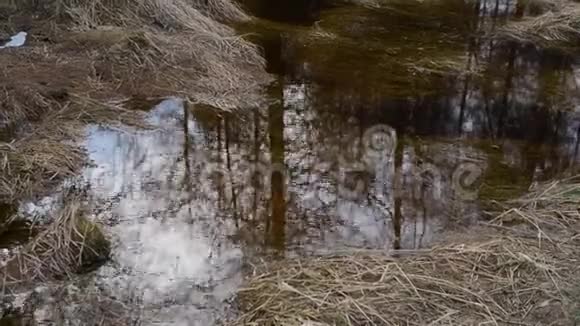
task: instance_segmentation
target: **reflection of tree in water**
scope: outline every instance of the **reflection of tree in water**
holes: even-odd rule
[[[244,241],[263,243],[280,249],[288,245],[291,250],[319,250],[347,246],[388,248],[393,246],[393,232],[414,233],[415,241],[405,236],[405,246],[421,246],[421,239],[426,238],[425,245],[432,236],[424,234],[444,225],[438,222],[437,226],[428,227],[425,223],[434,216],[440,216],[438,200],[449,200],[452,192],[445,193],[446,198],[440,199],[430,195],[430,190],[423,189],[422,198],[417,198],[414,192],[405,197],[398,197],[394,203],[395,194],[394,187],[395,171],[392,162],[384,162],[385,166],[375,166],[370,172],[365,170],[342,177],[338,176],[339,170],[350,164],[354,166],[361,161],[361,137],[368,123],[355,117],[347,117],[329,112],[318,112],[305,107],[305,101],[284,109],[278,104],[271,105],[266,115],[259,111],[228,125],[229,129],[241,122],[253,124],[247,133],[241,130],[239,138],[229,140],[231,133],[218,126],[223,136],[216,135],[217,145],[210,151],[217,151],[217,156],[231,156],[231,167],[225,170],[224,183],[211,189],[221,199],[222,187],[239,190],[236,196],[226,196],[228,204],[218,207],[222,211],[221,215],[240,218],[238,236],[242,236]],[[255,170],[248,168],[244,169],[244,161],[248,158],[261,164],[265,161],[267,169],[272,165],[283,164],[287,165],[288,189],[281,173],[274,171],[260,182],[249,182]],[[397,163],[397,170],[404,170],[408,180],[404,187],[415,188],[412,167],[418,159],[412,144],[402,144],[398,148],[405,151],[405,169],[402,162]],[[358,185],[360,181],[364,186],[358,198],[345,198],[340,191],[341,183],[349,183],[348,177],[351,184]],[[408,221],[415,224],[411,227],[404,224]],[[204,195],[211,198],[212,194],[205,191]],[[436,181],[450,183],[448,179]],[[306,102],[308,97],[299,94]],[[446,173],[451,174],[451,169],[447,168]],[[393,220],[393,214],[399,216]]]
[[[117,197],[119,203],[112,213],[122,217],[114,228],[120,236],[117,261],[131,267],[110,278],[148,294],[155,307],[169,293],[182,293],[185,302],[193,300],[200,306],[220,307],[207,294],[220,284],[236,283],[243,249],[246,253],[271,247],[280,252],[321,251],[350,247],[393,248],[417,248],[429,245],[441,230],[474,222],[481,214],[479,203],[461,200],[453,187],[453,173],[461,162],[473,162],[484,169],[482,190],[517,186],[527,187],[533,182],[579,163],[580,117],[555,110],[564,105],[577,107],[577,84],[571,60],[525,47],[466,38],[467,69],[482,63],[486,68],[483,75],[448,78],[447,92],[390,97],[388,92],[368,95],[335,84],[316,83],[309,79],[307,61],[283,62],[284,66],[297,66],[302,73],[297,79],[281,77],[272,88],[273,105],[248,112],[217,115],[198,107],[185,108],[175,104],[158,111],[154,119],[161,124],[158,131],[139,133],[94,129],[90,137],[88,149],[98,149],[91,156],[98,166],[86,172],[95,196],[106,198]],[[396,128],[398,141],[393,155],[375,165],[359,168],[363,160],[362,139],[365,131],[378,124],[385,124]],[[189,308],[178,303],[164,311],[163,317],[196,319]],[[478,8],[488,12],[507,12],[513,3],[492,0],[480,2]],[[480,13],[472,28],[488,28],[493,15]],[[202,295],[188,297],[175,288],[191,289],[193,283]],[[428,166],[435,166],[438,174],[420,174]],[[341,189],[358,187],[355,196],[345,194]],[[271,166],[286,166],[286,174],[273,170]],[[290,42],[279,46],[286,48],[297,45]],[[293,60],[287,52],[282,60]],[[134,283],[123,283],[125,276]]]
[[[270,145],[271,169],[270,177],[271,181],[271,217],[270,228],[270,242],[273,247],[279,250],[284,250],[286,239],[286,200],[285,195],[286,191],[285,186],[286,170],[284,167],[285,161],[284,122],[284,108],[280,102],[271,105],[269,109],[268,124]],[[282,91],[279,85],[275,87],[279,89],[280,96]]]
[[[507,15],[521,15],[531,9],[518,1],[482,0],[468,7],[463,3],[454,13],[472,12],[467,33],[451,18],[440,18],[447,31],[459,31],[470,36],[462,38],[466,55],[465,71],[483,68],[482,74],[469,74],[446,78],[447,86],[435,93],[410,92],[408,97],[390,96],[389,92],[375,92],[370,96],[359,88],[365,79],[353,80],[353,88],[344,87],[339,75],[320,64],[331,66],[345,57],[338,51],[321,62],[300,50],[301,45],[290,33],[267,44],[266,57],[278,67],[277,72],[288,72],[273,89],[273,98],[284,103],[284,111],[278,103],[243,118],[228,116],[221,119],[217,127],[212,127],[208,141],[212,154],[228,167],[218,192],[221,214],[239,219],[239,232],[245,240],[281,248],[319,249],[347,245],[379,247],[413,247],[426,245],[437,230],[455,223],[453,216],[477,216],[477,205],[458,200],[451,188],[451,174],[460,162],[473,160],[486,168],[482,189],[520,188],[577,164],[579,123],[574,114],[561,112],[560,107],[577,107],[577,85],[571,59],[525,46],[471,37],[482,31],[499,27]],[[348,164],[357,163],[361,134],[375,124],[386,124],[396,128],[400,139],[394,160],[380,173],[355,176],[365,179],[364,200],[347,200],[340,197],[339,156],[349,158]],[[395,195],[396,171],[406,180],[426,164],[433,164],[442,171],[438,184],[419,193]],[[285,164],[288,169],[288,190],[277,173],[270,173],[266,182],[250,182],[243,167],[248,162],[258,162],[262,165]],[[437,20],[432,17],[415,25],[429,29]],[[433,198],[433,187],[440,190],[440,198]],[[358,63],[351,67],[352,72],[364,66]],[[420,188],[424,186],[404,184],[404,187]],[[413,24],[400,23],[407,28],[413,28]],[[463,143],[454,143],[456,138],[462,139]],[[385,27],[394,23],[384,20]],[[368,50],[361,46],[357,52]]]
[[[357,161],[357,157],[351,148],[357,148],[363,131],[381,119],[377,113],[370,110],[364,115],[350,112],[357,105],[341,102],[339,97],[333,110],[318,109],[307,102],[313,99],[307,94],[300,94],[305,100],[292,103],[285,111],[274,104],[267,113],[254,113],[242,123],[252,124],[247,133],[241,128],[238,140],[225,142],[230,149],[221,148],[222,154],[232,156],[232,172],[240,190],[239,196],[229,199],[232,203],[224,207],[224,216],[239,216],[241,221],[239,232],[245,240],[282,248],[284,243],[291,249],[314,250],[344,246],[397,247],[407,248],[427,245],[438,230],[452,225],[456,216],[470,216],[465,221],[477,216],[477,205],[459,201],[451,189],[451,177],[453,170],[460,162],[474,160],[485,167],[491,164],[485,176],[492,183],[486,186],[496,187],[498,182],[531,184],[539,165],[547,165],[545,161],[558,158],[529,150],[535,145],[519,141],[512,142],[504,141],[500,148],[487,149],[474,145],[427,141],[401,135],[402,140],[398,147],[395,164],[397,171],[410,176],[425,163],[432,163],[444,172],[438,185],[431,185],[417,197],[417,192],[394,197],[394,170],[382,177],[372,174],[371,181],[366,187],[364,200],[350,201],[340,197],[336,172],[340,164],[338,155]],[[280,179],[266,178],[271,184],[256,183],[250,185],[244,170],[237,170],[245,158],[258,159],[269,164],[285,161],[288,171],[289,185],[285,201],[281,195],[286,189]],[[287,94],[299,92],[314,93],[316,88],[290,85]],[[496,178],[493,171],[504,171],[506,176],[523,175],[524,179],[507,180],[499,174]],[[439,130],[452,130],[457,124],[452,120],[444,123],[451,128],[444,127]],[[441,195],[437,199],[433,195],[433,188],[440,189]],[[403,188],[417,188],[412,184],[404,184]],[[421,118],[421,113],[417,113],[413,119]],[[437,121],[432,127],[437,130]],[[413,123],[418,120],[411,120],[406,123]],[[487,155],[483,150],[492,152]]]

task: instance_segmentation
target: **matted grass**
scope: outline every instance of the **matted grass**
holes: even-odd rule
[[[29,131],[25,132],[16,140],[9,143],[0,143],[0,202],[10,203],[20,199],[43,195],[66,178],[76,175],[85,163],[85,152],[74,139],[82,138],[84,131],[84,126],[89,123],[124,124],[138,126],[143,128],[147,127],[142,118],[142,113],[127,110],[113,103],[108,104],[97,102],[87,98],[75,97],[72,104],[68,104],[50,112],[34,123],[30,124]],[[52,103],[56,107],[58,103]]]
[[[501,37],[523,43],[531,43],[543,47],[549,48],[572,47],[577,47],[580,40],[580,3],[569,1],[553,1],[552,5],[548,11],[540,15],[533,17],[527,17],[517,21],[513,21],[498,30],[497,34]]]
[[[74,141],[82,136],[82,127],[88,123],[113,123],[118,121],[139,124],[142,113],[128,111],[123,107],[131,99],[158,99],[170,96],[181,96],[191,102],[225,110],[254,107],[263,102],[262,85],[268,81],[264,68],[265,63],[256,46],[242,39],[225,22],[251,19],[231,0],[135,0],[113,1],[57,0],[40,4],[36,1],[16,1],[15,15],[25,15],[31,22],[32,29],[25,47],[0,51],[0,60],[4,63],[0,69],[0,127],[16,130],[4,143],[0,143],[0,202],[9,202],[43,192],[47,188],[78,172],[84,161],[84,153]],[[35,21],[36,14],[51,19]]]
[[[41,232],[29,243],[19,249],[11,259],[7,261],[5,266],[0,267],[0,294],[20,285],[31,284],[39,281],[43,282],[63,278],[71,278],[73,274],[81,271],[86,267],[100,261],[107,259],[110,251],[110,244],[99,225],[87,219],[85,215],[86,211],[81,199],[78,195],[67,195],[61,208],[55,212],[54,220],[46,229]]]
[[[59,6],[63,16],[71,20],[75,29],[80,31],[80,37],[98,31],[102,34],[95,42],[94,37],[91,43],[108,42],[112,33],[119,35],[123,30],[127,36],[122,35],[120,43],[103,51],[94,59],[102,66],[111,66],[114,73],[108,81],[132,85],[131,91],[175,95],[182,95],[191,101],[229,110],[242,107],[252,107],[260,104],[261,86],[269,80],[264,71],[265,62],[257,47],[236,35],[234,30],[222,22],[244,21],[250,19],[234,1],[224,0],[129,0],[119,1],[99,0],[95,1],[77,0],[61,0]]]
[[[580,274],[580,239],[577,235],[579,218],[580,182],[578,178],[544,185],[520,200],[509,203],[510,207],[489,224],[466,233],[450,235],[445,242],[428,251],[387,253],[381,252],[356,252],[332,256],[286,259],[269,263],[256,269],[255,274],[239,293],[239,302],[243,315],[233,324],[240,325],[476,325],[537,324],[568,325],[573,322],[574,301],[578,294],[577,278]]]

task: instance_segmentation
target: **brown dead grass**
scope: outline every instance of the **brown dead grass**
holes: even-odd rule
[[[28,120],[36,120],[47,114],[49,114],[68,101],[70,93],[82,88],[88,88],[86,81],[90,74],[90,68],[85,59],[79,56],[75,57],[61,57],[53,51],[40,47],[34,47],[29,49],[0,51],[0,60],[4,63],[0,67],[0,127],[12,124],[20,124]]]
[[[37,7],[45,16],[58,17],[49,21],[33,21],[29,47],[0,51],[0,59],[7,64],[2,67],[3,83],[0,88],[5,91],[0,97],[4,120],[22,119],[44,110],[44,105],[28,105],[24,99],[44,90],[38,84],[54,83],[57,78],[64,82],[47,88],[51,91],[80,92],[96,99],[107,98],[184,96],[193,102],[228,110],[256,106],[262,102],[262,85],[270,80],[264,71],[265,63],[256,46],[237,36],[234,30],[221,22],[245,20],[249,19],[232,0],[180,0],[112,1],[58,0],[40,6],[34,1],[23,1],[19,4],[27,15],[33,16]],[[31,75],[27,70],[35,71]]]
[[[112,80],[123,81],[137,77],[132,90],[143,89],[149,94],[151,90],[161,95],[181,95],[187,97],[193,102],[209,105],[228,110],[243,107],[250,107],[260,104],[261,85],[269,80],[263,71],[265,63],[256,47],[235,34],[233,29],[218,21],[237,21],[249,19],[234,2],[226,0],[187,0],[105,1],[63,0],[60,5],[81,33],[91,33],[95,36],[94,30],[107,26],[117,26],[117,30],[104,32],[101,39],[109,40],[112,33],[119,34],[119,27],[131,35],[108,50],[102,52],[96,61],[101,65],[108,65],[114,67],[116,71]]]
[[[539,46],[548,48],[577,47],[580,37],[580,3],[569,1],[551,1],[552,6],[547,7],[548,11],[538,16],[532,17],[528,17],[518,21],[514,21],[509,23],[498,31],[498,35],[503,38],[523,43],[531,43]]]
[[[0,50],[0,128],[16,129],[8,144],[0,144],[0,203],[30,196],[75,174],[83,163],[84,156],[78,145],[71,141],[82,135],[82,128],[87,123],[128,122],[139,125],[140,113],[128,114],[124,104],[133,99],[157,99],[169,96],[182,96],[190,102],[225,110],[253,107],[262,103],[262,85],[269,80],[264,71],[265,63],[257,48],[240,37],[225,22],[249,19],[234,2],[227,0],[127,0],[123,1],[103,0],[58,0],[40,4],[36,1],[18,1],[15,17],[28,16],[29,41],[25,47]],[[47,20],[34,21],[37,16],[51,18]]]
[[[580,179],[576,178],[545,185],[520,200],[509,203],[510,207],[488,225],[468,234],[452,236],[449,241],[426,252],[399,253],[397,258],[378,252],[356,252],[346,255],[288,259],[269,263],[258,269],[239,294],[240,307],[244,313],[235,325],[328,325],[471,325],[540,324],[563,325],[573,324],[573,317],[570,312],[577,288],[576,281],[580,271],[580,240],[577,235],[580,218]]]
[[[36,282],[45,282],[65,277],[70,278],[73,274],[81,271],[88,266],[107,258],[110,251],[110,243],[99,226],[85,217],[86,212],[80,197],[76,195],[67,195],[62,207],[56,212],[54,221],[51,225],[36,236],[30,243],[19,249],[11,259],[7,261],[6,265],[0,268],[0,293],[4,294],[15,287]]]
[[[116,105],[99,102],[86,98],[75,97],[72,104],[68,104],[58,109],[54,109],[39,120],[31,124],[28,131],[17,140],[9,143],[0,143],[0,202],[9,203],[19,199],[43,195],[66,178],[74,176],[82,167],[85,163],[85,153],[74,140],[82,137],[84,125],[91,123],[104,123],[111,124],[120,123],[143,127],[147,127],[142,121],[142,113],[130,111]],[[59,104],[53,103],[54,107]]]

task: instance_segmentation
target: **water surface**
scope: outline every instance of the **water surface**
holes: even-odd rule
[[[94,125],[87,129],[86,147],[93,164],[81,175],[92,203],[103,203],[96,216],[108,225],[114,240],[113,261],[95,273],[95,282],[104,294],[133,303],[144,325],[210,325],[225,317],[238,287],[255,262],[279,256],[320,254],[345,249],[377,249],[385,251],[428,248],[447,232],[471,226],[488,217],[489,201],[515,198],[537,183],[577,168],[579,162],[580,120],[578,101],[580,71],[577,60],[567,55],[481,37],[514,16],[528,13],[510,1],[480,1],[476,3],[452,0],[416,2],[391,1],[387,7],[373,8],[323,1],[248,1],[248,6],[261,20],[239,29],[255,33],[249,36],[263,48],[270,73],[277,77],[268,90],[269,106],[231,113],[218,113],[208,108],[186,105],[179,99],[169,99],[155,106],[149,114],[155,130],[143,131]]]

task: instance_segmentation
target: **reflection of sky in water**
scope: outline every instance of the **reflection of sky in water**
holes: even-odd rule
[[[558,121],[538,108],[547,88],[538,58],[544,55],[522,48],[505,49],[488,42],[481,42],[466,55],[479,62],[498,67],[499,73],[491,77],[487,90],[473,78],[458,78],[447,96],[429,96],[399,100],[382,93],[375,99],[365,99],[359,94],[308,81],[307,70],[303,82],[281,79],[272,88],[274,99],[281,101],[254,111],[205,119],[197,110],[185,114],[182,103],[176,99],[164,101],[153,110],[149,119],[155,130],[141,131],[94,126],[89,128],[86,144],[93,166],[85,170],[84,177],[91,185],[90,193],[97,203],[112,203],[112,210],[104,212],[115,238],[114,262],[99,270],[99,283],[117,297],[136,296],[142,300],[143,320],[149,324],[184,325],[210,325],[224,314],[228,301],[242,282],[241,267],[243,261],[275,249],[287,254],[322,253],[346,248],[409,249],[428,247],[445,230],[471,224],[482,216],[479,202],[462,199],[455,183],[455,173],[460,165],[470,163],[481,169],[487,187],[527,186],[552,170],[557,172],[578,162],[578,115],[570,114]],[[398,129],[396,147],[378,161],[367,161],[363,149],[365,130],[380,124],[392,125]],[[577,108],[578,70],[564,70],[559,81],[563,92]],[[302,67],[309,64],[307,60],[292,62],[292,42],[283,45],[285,64]],[[286,182],[276,182],[268,167],[281,163],[286,167]],[[548,138],[557,139],[555,146],[531,154],[537,142],[548,148]],[[498,12],[515,11],[514,3],[499,1]],[[495,137],[491,150],[472,140]],[[253,172],[263,172],[261,182],[254,183]],[[496,1],[486,1],[487,15]],[[353,187],[361,186],[355,194],[346,191]],[[560,105],[556,98],[546,98],[555,105]]]
[[[479,203],[459,198],[452,178],[459,164],[469,162],[479,166],[488,178],[498,166],[507,168],[509,173],[492,183],[491,187],[509,185],[513,177],[527,186],[551,169],[557,171],[578,161],[578,118],[572,113],[559,123],[557,132],[567,138],[546,151],[530,157],[526,126],[505,127],[516,137],[499,139],[493,154],[468,140],[487,136],[486,101],[501,108],[501,97],[486,98],[476,84],[461,84],[449,98],[425,101],[407,122],[396,112],[396,102],[378,103],[376,108],[367,108],[350,94],[338,94],[327,103],[317,97],[322,85],[282,82],[277,94],[284,108],[277,104],[235,117],[221,116],[213,124],[192,112],[186,125],[182,103],[175,99],[164,101],[151,112],[150,121],[156,128],[145,131],[89,126],[86,146],[93,164],[82,174],[90,185],[90,194],[96,202],[113,205],[103,214],[115,237],[114,261],[98,271],[98,282],[115,297],[138,296],[142,302],[143,319],[150,324],[186,325],[210,325],[221,316],[242,280],[241,263],[273,248],[289,254],[320,253],[348,248],[401,249],[423,248],[432,244],[443,231],[472,223],[481,216]],[[395,151],[373,165],[363,159],[361,134],[377,124],[390,123],[416,123],[418,135],[427,134],[427,141],[398,136]],[[505,118],[524,125],[529,121],[539,121],[528,106],[537,92],[537,73],[514,76],[515,91],[507,97],[512,103]],[[283,186],[270,177],[268,167],[280,159],[287,168],[287,181]],[[265,177],[259,185],[252,183],[253,161],[257,161]],[[22,206],[30,212],[42,206],[49,210],[54,201],[47,198],[38,205]],[[342,189],[353,184],[363,186],[355,196],[345,195]],[[437,171],[433,176],[413,177],[429,166]],[[545,137],[553,126],[549,121],[546,129],[535,134]],[[525,70],[526,61],[520,61],[514,67]],[[408,112],[411,102],[399,104]],[[222,184],[217,181],[215,171],[220,171]],[[355,167],[365,162],[362,172]]]
[[[213,323],[214,318],[221,315],[222,301],[230,297],[240,282],[239,268],[241,256],[240,249],[223,239],[224,234],[217,234],[224,225],[220,225],[212,218],[216,215],[211,206],[203,201],[183,202],[186,197],[181,185],[185,174],[184,165],[177,161],[183,154],[184,136],[179,122],[180,102],[167,100],[154,110],[152,121],[160,130],[142,132],[124,131],[98,127],[90,127],[87,148],[95,167],[87,169],[84,176],[91,183],[91,193],[99,200],[117,198],[118,202],[110,213],[118,218],[112,229],[116,239],[114,262],[119,265],[115,273],[106,268],[100,271],[103,285],[119,297],[132,293],[142,298],[146,322],[177,325],[207,325]]]
[[[526,187],[548,170],[559,171],[580,161],[578,146],[580,118],[572,113],[556,123],[536,105],[543,102],[540,59],[543,54],[521,48],[504,49],[491,42],[481,42],[467,54],[475,61],[497,67],[501,74],[490,77],[489,91],[474,79],[457,78],[448,96],[427,96],[400,100],[382,93],[370,99],[358,93],[311,81],[308,58],[293,61],[294,48],[301,45],[281,36],[280,60],[286,65],[298,67],[301,82],[289,82],[281,76],[275,97],[281,103],[233,117],[224,114],[213,124],[189,112],[187,124],[181,100],[173,99],[162,102],[150,113],[150,122],[156,129],[144,131],[95,126],[89,126],[86,147],[94,165],[83,171],[94,202],[110,204],[103,214],[115,238],[113,262],[98,271],[98,283],[118,299],[133,295],[142,301],[141,314],[146,325],[210,325],[220,318],[242,280],[241,263],[275,247],[287,254],[320,253],[348,248],[411,249],[430,246],[444,230],[472,223],[481,217],[479,203],[459,198],[452,178],[459,164],[469,162],[479,166],[487,177],[493,176],[494,169],[507,167],[508,174],[500,175],[500,181],[509,186],[513,177],[520,177]],[[399,129],[397,149],[382,161],[366,165],[362,171],[353,168],[361,164],[361,134],[376,124],[388,124]],[[576,65],[558,77],[560,88],[578,111],[577,91],[580,84],[580,69]],[[499,13],[515,12],[515,1],[479,1],[489,17],[496,8]],[[26,204],[20,209],[30,214],[51,210],[55,198],[47,198],[35,204]],[[273,162],[285,164],[287,183],[279,184],[270,177],[268,168]],[[540,143],[545,146],[551,136],[559,141],[554,147],[533,156],[528,148]],[[495,156],[469,140],[493,137]],[[252,174],[256,169],[253,160],[265,172],[262,184],[253,184]],[[344,193],[343,188],[360,182],[363,188],[354,196]],[[437,171],[431,176],[413,177],[429,166]],[[494,179],[491,187],[504,186]],[[497,118],[504,113],[504,126]],[[482,26],[489,18],[482,17],[479,22]]]
[[[444,177],[433,184],[438,196],[415,199],[412,194],[396,204],[393,183],[394,159],[390,159],[375,166],[361,197],[353,198],[342,196],[339,190],[344,172],[336,173],[337,161],[334,155],[349,146],[356,152],[356,129],[347,130],[340,138],[313,128],[310,122],[320,118],[314,113],[306,114],[306,86],[299,86],[285,92],[289,108],[282,114],[285,141],[284,156],[289,178],[285,209],[281,216],[272,216],[271,205],[276,186],[267,182],[262,186],[251,186],[247,161],[255,150],[243,135],[225,145],[226,134],[215,135],[213,129],[204,129],[199,122],[189,121],[186,137],[182,104],[176,100],[165,101],[152,111],[151,122],[158,128],[150,131],[121,130],[95,126],[89,127],[86,145],[93,165],[85,170],[84,177],[91,185],[90,194],[96,202],[113,202],[113,208],[107,218],[115,238],[114,264],[99,271],[100,284],[116,296],[133,294],[143,298],[145,320],[182,325],[207,325],[223,314],[224,303],[240,284],[242,257],[269,242],[272,236],[283,242],[289,252],[315,251],[324,252],[348,247],[393,249],[395,237],[399,237],[400,246],[406,248],[422,247],[432,241],[436,232],[445,226],[439,200],[449,200],[449,163],[442,158],[438,164],[446,169]],[[210,165],[207,157],[220,158],[222,163],[214,168],[224,173],[224,188],[212,182],[205,172]],[[260,131],[264,143],[258,145],[260,160],[267,162],[274,156],[269,150],[267,122],[263,120]],[[416,153],[407,147],[402,155],[404,183],[413,172]],[[395,224],[393,214],[401,214],[406,217]],[[282,233],[275,233],[276,223],[282,223]],[[310,146],[310,142],[319,142],[322,137],[324,146]],[[468,204],[462,209],[474,211],[474,204]],[[397,234],[393,227],[398,223],[400,230]]]
[[[484,154],[466,145],[449,146],[445,149],[443,144],[432,143],[429,148],[430,153],[417,154],[414,144],[403,145],[400,165],[396,168],[393,154],[385,156],[385,160],[371,166],[362,164],[369,176],[369,183],[365,185],[360,197],[354,199],[341,194],[341,187],[349,182],[342,173],[356,173],[361,168],[362,142],[360,135],[373,125],[361,128],[352,117],[345,117],[334,129],[332,121],[313,108],[309,100],[310,85],[290,85],[282,91],[287,109],[285,115],[286,163],[292,172],[289,193],[298,197],[288,209],[287,219],[297,218],[299,231],[287,244],[300,251],[330,250],[342,247],[365,247],[391,249],[395,247],[408,248],[424,247],[433,241],[436,233],[449,226],[445,223],[452,212],[445,209],[444,204],[458,203],[455,214],[460,214],[467,221],[477,217],[478,206],[475,202],[456,202],[451,180],[456,165],[475,156],[483,170],[486,166]],[[441,175],[423,190],[415,191],[419,186],[413,176],[429,166],[419,164],[420,156],[427,156]],[[395,190],[395,169],[400,175],[399,196]],[[316,123],[322,121],[328,125],[318,129]]]

